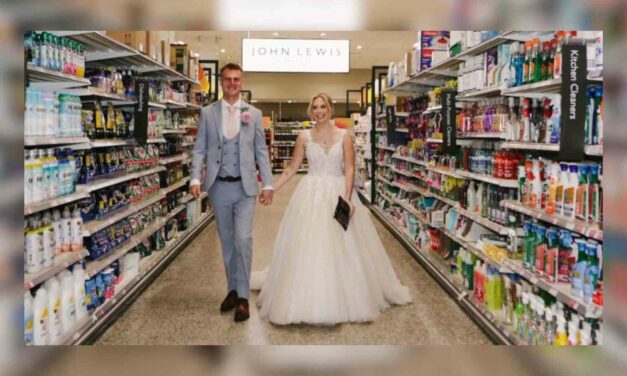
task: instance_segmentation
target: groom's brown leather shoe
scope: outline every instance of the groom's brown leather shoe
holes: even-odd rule
[[[249,317],[249,307],[248,300],[239,298],[237,302],[235,309],[234,321],[237,322],[241,322],[247,320]]]
[[[235,308],[236,305],[238,301],[238,295],[236,291],[237,290],[231,290],[221,304],[220,309],[223,312],[228,311],[234,308]]]

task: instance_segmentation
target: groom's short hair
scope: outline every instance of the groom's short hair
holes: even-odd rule
[[[224,71],[228,69],[229,70],[237,70],[241,72],[243,75],[243,70],[240,65],[239,65],[235,63],[228,63],[222,67],[220,71],[220,75],[222,76]]]

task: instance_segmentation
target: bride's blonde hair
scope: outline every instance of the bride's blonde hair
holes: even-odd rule
[[[323,100],[329,109],[330,111],[330,116],[333,117],[334,113],[334,107],[332,103],[332,99],[329,94],[323,93],[319,93],[317,94],[311,98],[307,112],[309,116],[313,119],[313,104],[315,100],[319,98]]]

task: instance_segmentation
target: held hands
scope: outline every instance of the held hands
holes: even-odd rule
[[[355,205],[351,202],[350,198],[347,199],[348,196],[344,195],[342,198],[348,203],[350,207],[349,218],[353,218],[352,217],[355,211]]]
[[[272,204],[274,191],[269,189],[267,190],[263,190],[259,196],[259,202],[266,206]]]
[[[198,184],[194,185],[191,185],[190,188],[190,194],[196,198],[199,198],[200,194],[200,185],[196,185]]]

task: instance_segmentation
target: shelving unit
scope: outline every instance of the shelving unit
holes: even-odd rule
[[[37,146],[60,145],[69,145],[74,144],[89,143],[89,139],[86,137],[24,137],[24,146],[31,147]]]
[[[125,173],[117,174],[113,177],[105,177],[97,179],[92,182],[88,184],[80,185],[77,186],[77,192],[91,192],[114,185],[130,180],[138,178],[165,170],[165,167],[155,167],[150,169],[138,172],[130,173]]]
[[[75,192],[75,193],[51,199],[30,204],[24,206],[24,215],[29,215],[73,202],[89,197],[89,194],[86,192]]]
[[[53,265],[36,273],[25,273],[24,278],[24,284],[25,290],[29,290],[34,287],[73,265],[83,260],[90,252],[84,249],[81,251],[66,252],[55,257]]]

